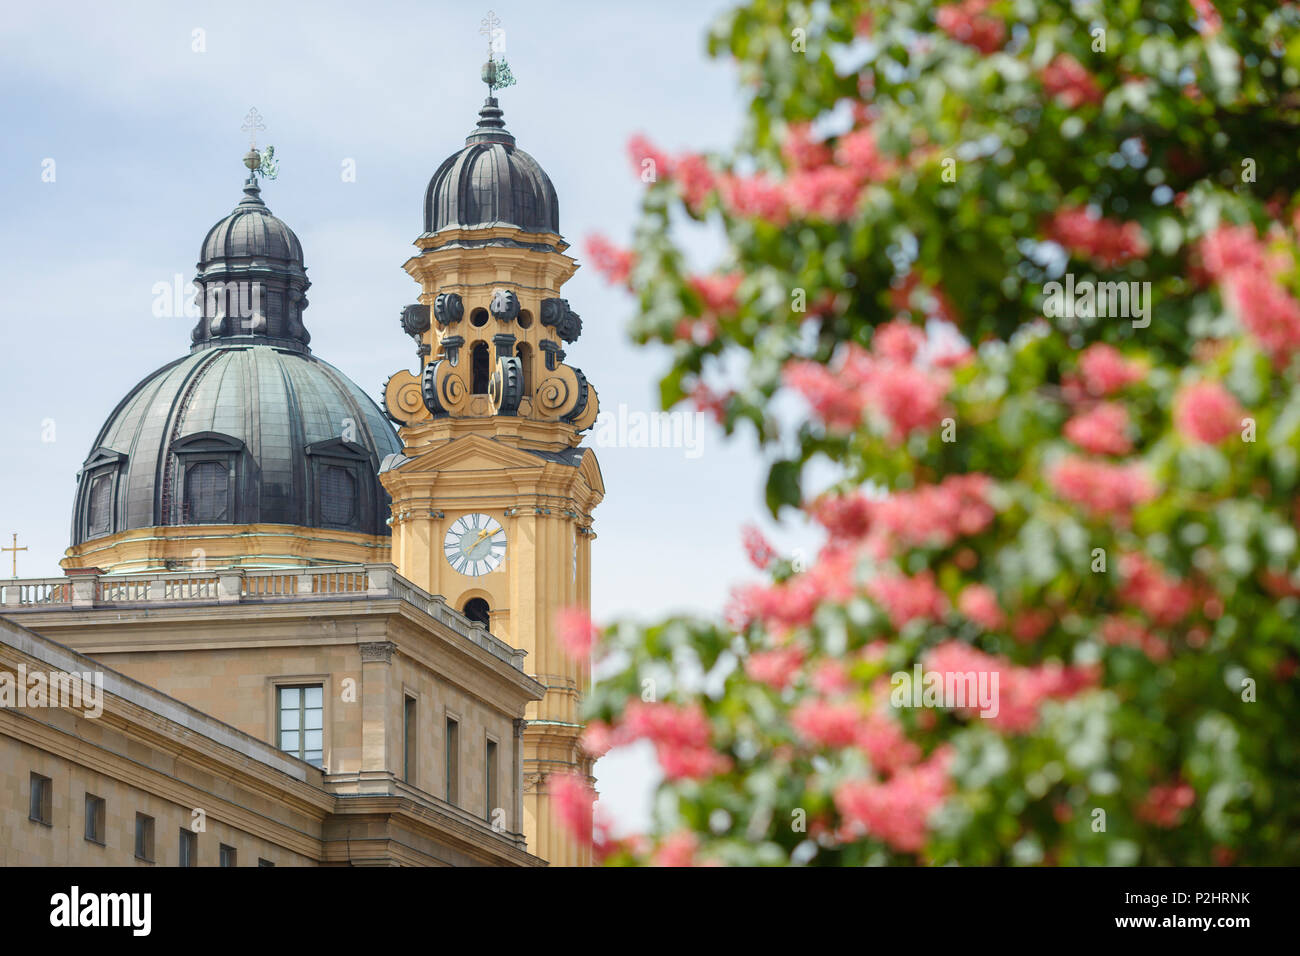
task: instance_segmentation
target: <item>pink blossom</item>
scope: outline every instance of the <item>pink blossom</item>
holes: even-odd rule
[[[1195,791],[1190,785],[1180,782],[1169,784],[1156,785],[1149,789],[1141,804],[1136,808],[1135,815],[1140,819],[1162,828],[1171,828],[1176,827],[1183,812],[1195,803]]]
[[[682,706],[661,702],[633,701],[626,707],[620,729],[623,742],[644,738],[653,743],[660,766],[668,780],[701,779],[725,772],[731,768],[731,759],[713,749],[710,742],[711,729],[707,715],[698,704]]]
[[[562,826],[582,845],[590,847],[595,845],[595,825],[592,807],[597,795],[585,776],[574,773],[553,773],[546,778],[552,811]]]
[[[1083,207],[1063,207],[1054,214],[1046,226],[1046,235],[1074,254],[1091,260],[1103,268],[1112,268],[1130,259],[1145,256],[1148,247],[1138,224],[1095,216]]]
[[[880,181],[888,178],[894,173],[896,164],[881,154],[876,143],[874,132],[867,126],[849,132],[841,136],[835,150],[836,161],[842,166],[852,171],[863,181]]]
[[[597,758],[604,756],[610,750],[619,745],[620,741],[618,732],[608,723],[593,720],[587,723],[581,737],[581,746],[586,753]]]
[[[743,277],[739,272],[722,275],[696,276],[689,278],[688,286],[702,299],[706,312],[717,315],[734,313],[739,308],[736,295]]]
[[[1197,30],[1204,36],[1212,36],[1218,33],[1222,26],[1222,20],[1212,0],[1190,0],[1191,5],[1195,11],[1198,21]]]
[[[789,219],[790,209],[785,186],[762,173],[747,177],[726,174],[719,178],[719,193],[723,204],[729,214],[736,217],[757,219],[783,226]]]
[[[1049,481],[1055,492],[1064,499],[1079,506],[1092,517],[1126,519],[1134,508],[1153,499],[1158,491],[1140,464],[1118,465],[1067,456],[1049,473]]]
[[[1249,226],[1221,226],[1206,235],[1200,244],[1200,253],[1207,271],[1224,285],[1226,303],[1233,308],[1242,324],[1279,365],[1285,363],[1294,352],[1300,349],[1300,302],[1281,284],[1280,277],[1287,268],[1287,258],[1280,253],[1270,253]]]
[[[691,867],[696,865],[695,857],[699,847],[698,838],[688,830],[674,832],[663,840],[651,856],[651,865],[658,867]]]
[[[867,586],[867,594],[885,609],[894,628],[900,630],[913,620],[941,620],[948,610],[948,601],[935,583],[933,573],[927,570],[910,577],[892,574],[882,574],[872,579]]]
[[[882,774],[892,774],[904,767],[916,763],[921,757],[921,750],[915,743],[907,738],[901,725],[895,720],[881,713],[873,711],[865,716],[859,723],[856,734],[855,742],[868,756],[874,768]]]
[[[1123,405],[1112,403],[1102,403],[1087,412],[1075,416],[1066,423],[1064,430],[1065,437],[1084,450],[1094,454],[1125,455],[1132,451],[1132,443],[1127,434],[1129,422],[1127,411]]]
[[[1217,382],[1203,381],[1184,388],[1175,396],[1173,418],[1179,433],[1190,441],[1208,444],[1217,444],[1237,432],[1242,424],[1244,411],[1234,396]]]
[[[811,361],[795,360],[786,363],[783,369],[783,382],[797,392],[808,402],[817,418],[834,431],[851,431],[859,425],[866,408],[867,394],[854,384],[845,380],[820,363]]]
[[[697,154],[683,154],[672,165],[673,176],[680,188],[684,203],[693,210],[700,208],[716,186],[716,177],[704,156]]]
[[[1167,642],[1151,633],[1136,622],[1119,616],[1111,615],[1103,620],[1100,630],[1100,636],[1105,643],[1115,646],[1128,646],[1139,650],[1153,661],[1160,662],[1169,658],[1169,650]]]
[[[791,711],[789,719],[792,727],[805,742],[818,746],[832,748],[850,747],[858,739],[859,725],[864,717],[860,705],[853,701],[831,702],[814,698],[802,702]]]
[[[1048,95],[1055,97],[1068,109],[1075,109],[1085,103],[1101,104],[1103,97],[1103,93],[1090,73],[1073,57],[1065,53],[1059,53],[1044,69],[1042,75],[1043,84]]]
[[[804,658],[804,651],[798,645],[751,653],[745,662],[745,672],[751,679],[768,685],[778,690],[784,689],[790,685],[802,666]]]
[[[872,377],[868,386],[872,404],[890,424],[894,439],[899,442],[914,430],[930,428],[939,424],[944,415],[944,399],[951,384],[946,376],[926,371],[914,366],[882,363]]]
[[[884,783],[874,780],[851,780],[840,785],[833,793],[835,805],[844,821],[846,837],[863,833],[880,840],[901,852],[917,853],[922,849],[927,838],[929,817],[944,801],[952,788],[948,773],[949,751],[940,749],[924,762],[898,771]]]
[[[882,359],[899,364],[911,364],[926,342],[926,338],[924,330],[907,322],[895,320],[880,326],[874,332],[872,342],[873,349]]]
[[[994,632],[1001,631],[1006,625],[1006,617],[998,602],[996,594],[991,588],[985,585],[973,584],[964,589],[959,598],[958,608],[961,614],[976,623],[986,631]]]
[[[786,134],[781,146],[782,155],[793,168],[803,170],[812,169],[824,166],[831,161],[833,151],[824,143],[812,139],[810,122],[791,123],[787,128]]]
[[[741,631],[756,621],[760,621],[769,629],[780,633],[808,625],[817,609],[823,602],[844,602],[854,593],[855,558],[850,552],[826,549],[812,567],[772,586],[755,585],[738,589],[734,592],[727,616],[731,626]]]
[[[973,47],[986,55],[996,52],[1005,44],[1006,29],[1002,21],[982,15],[991,4],[992,0],[963,0],[963,2],[949,4],[939,7],[936,13],[936,24],[946,33],[958,41]]]
[[[811,678],[811,684],[818,693],[826,697],[838,696],[849,693],[853,688],[853,683],[847,669],[841,661],[829,659],[820,662],[814,669]]]
[[[750,561],[758,570],[764,570],[769,567],[777,555],[774,549],[759,529],[752,524],[744,526],[742,530],[742,541]]]
[[[787,180],[787,196],[793,210],[802,215],[831,222],[845,222],[855,215],[864,183],[857,171],[849,168],[830,166],[823,166],[818,168],[797,171]]]
[[[927,484],[912,490],[897,491],[882,499],[872,499],[862,492],[823,496],[807,506],[810,516],[827,530],[833,542],[865,542],[874,554],[881,557],[898,547],[947,547],[961,537],[979,534],[992,523],[996,514],[986,498],[991,482],[986,475],[950,475],[937,484]]]
[[[1143,379],[1144,369],[1136,363],[1127,361],[1117,349],[1107,344],[1097,343],[1084,350],[1080,357],[1078,365],[1085,389],[1093,396],[1103,397]]]
[[[1068,667],[1052,662],[1032,667],[1017,667],[1003,658],[984,653],[959,641],[947,641],[931,650],[924,658],[925,669],[945,675],[949,674],[998,673],[997,713],[986,718],[995,728],[1012,734],[1030,730],[1037,724],[1041,705],[1051,698],[1067,698],[1096,683],[1100,675],[1098,667]],[[966,707],[965,713],[980,713],[976,707]]]
[[[719,424],[724,423],[726,416],[726,406],[731,396],[730,392],[719,393],[715,391],[702,382],[697,382],[687,395],[698,410],[710,415]]]
[[[564,653],[575,660],[584,661],[588,659],[599,638],[599,631],[592,623],[589,611],[579,607],[568,607],[557,611],[555,622],[557,639]]]
[[[632,162],[635,174],[640,177],[646,171],[644,163],[647,159],[653,163],[652,171],[655,178],[672,176],[672,163],[668,155],[657,149],[644,135],[637,134],[628,139],[628,152]]]
[[[1151,621],[1158,626],[1169,627],[1178,623],[1192,611],[1197,602],[1199,590],[1186,582],[1165,572],[1159,564],[1139,553],[1129,553],[1121,558],[1121,574],[1123,581],[1119,594],[1121,600],[1142,610]]]
[[[594,268],[613,284],[623,285],[628,282],[635,260],[634,254],[629,250],[620,249],[600,235],[591,235],[586,241],[585,246],[587,254],[592,260]]]

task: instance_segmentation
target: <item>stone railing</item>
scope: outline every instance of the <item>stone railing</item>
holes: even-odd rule
[[[54,578],[0,580],[0,613],[135,606],[265,603],[356,598],[378,599],[395,598],[409,603],[502,660],[522,671],[525,652],[514,648],[446,604],[442,596],[427,593],[397,574],[392,564],[357,564],[275,569],[250,569],[230,568],[137,574],[83,574]]]

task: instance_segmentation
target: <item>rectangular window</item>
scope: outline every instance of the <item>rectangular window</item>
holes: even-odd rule
[[[135,858],[149,862],[154,862],[154,826],[155,822],[153,817],[137,812],[135,819]]]
[[[497,806],[497,753],[498,749],[497,742],[489,739],[486,745],[485,787],[486,793],[486,818],[490,824],[493,818],[493,813]]]
[[[459,756],[458,732],[459,726],[455,719],[447,718],[446,723],[446,801],[454,805],[458,802]]]
[[[52,825],[52,779],[33,772],[30,775],[30,790],[29,819],[48,826]]]
[[[277,688],[277,737],[279,748],[317,767],[323,767],[323,685],[282,686]]]
[[[275,866],[274,862],[267,860],[263,858],[258,858],[258,867],[273,867]]]
[[[105,800],[87,792],[85,798],[85,816],[84,839],[104,846],[105,840]]]
[[[183,826],[179,831],[179,867],[193,867],[198,865],[197,858],[197,834]]]
[[[237,852],[235,848],[224,844],[220,844],[219,849],[220,858],[218,864],[222,867],[233,867],[237,866]]]
[[[417,728],[416,724],[417,712],[417,699],[407,695],[404,699],[404,755],[403,778],[406,783],[414,783],[417,767]]]

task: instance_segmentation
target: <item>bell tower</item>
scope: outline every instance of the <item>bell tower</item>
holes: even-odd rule
[[[438,167],[425,194],[423,232],[404,268],[420,286],[418,302],[402,310],[401,327],[416,341],[419,372],[398,371],[385,384],[385,408],[399,426],[403,451],[386,459],[379,476],[392,499],[392,560],[404,577],[445,600],[503,640],[526,651],[525,669],[547,687],[544,699],[529,706],[526,724],[519,726],[525,787],[523,828],[530,851],[557,865],[588,865],[590,855],[552,822],[547,776],[557,772],[591,773],[592,760],[579,749],[580,704],[590,680],[589,663],[568,658],[555,639],[555,615],[561,608],[590,606],[592,511],[604,495],[603,483],[594,451],[580,446],[581,436],[597,419],[597,395],[580,370],[566,363],[566,348],[579,338],[582,323],[560,292],[578,267],[559,231],[557,196],[548,176],[507,130],[494,92],[510,74],[503,61],[491,57],[483,72],[490,92],[467,143]],[[460,741],[460,747],[486,746],[484,741]]]

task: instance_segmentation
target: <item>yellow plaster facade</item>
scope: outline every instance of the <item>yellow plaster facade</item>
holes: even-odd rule
[[[587,865],[591,857],[551,817],[547,778],[552,772],[591,775],[592,761],[580,748],[582,698],[590,682],[589,663],[568,658],[555,639],[555,615],[561,608],[590,608],[592,512],[605,493],[594,451],[576,447],[598,413],[597,396],[578,371],[563,364],[562,339],[554,321],[568,307],[551,304],[577,268],[560,236],[496,227],[485,229],[444,229],[415,243],[423,251],[405,264],[434,320],[420,336],[421,372],[398,372],[385,389],[389,413],[400,421],[404,460],[380,475],[392,499],[393,562],[403,576],[461,610],[474,597],[488,602],[491,632],[527,653],[526,668],[545,688],[545,698],[529,706],[524,737],[524,829],[530,849],[554,865]],[[461,517],[487,514],[506,531],[504,558],[496,568],[474,576],[457,570],[446,553],[448,532]],[[500,393],[509,357],[521,361],[524,386],[513,415]],[[475,391],[471,353],[478,343],[494,350],[493,381]],[[502,300],[503,291],[517,298],[517,311]],[[469,238],[507,243],[464,245]]]

